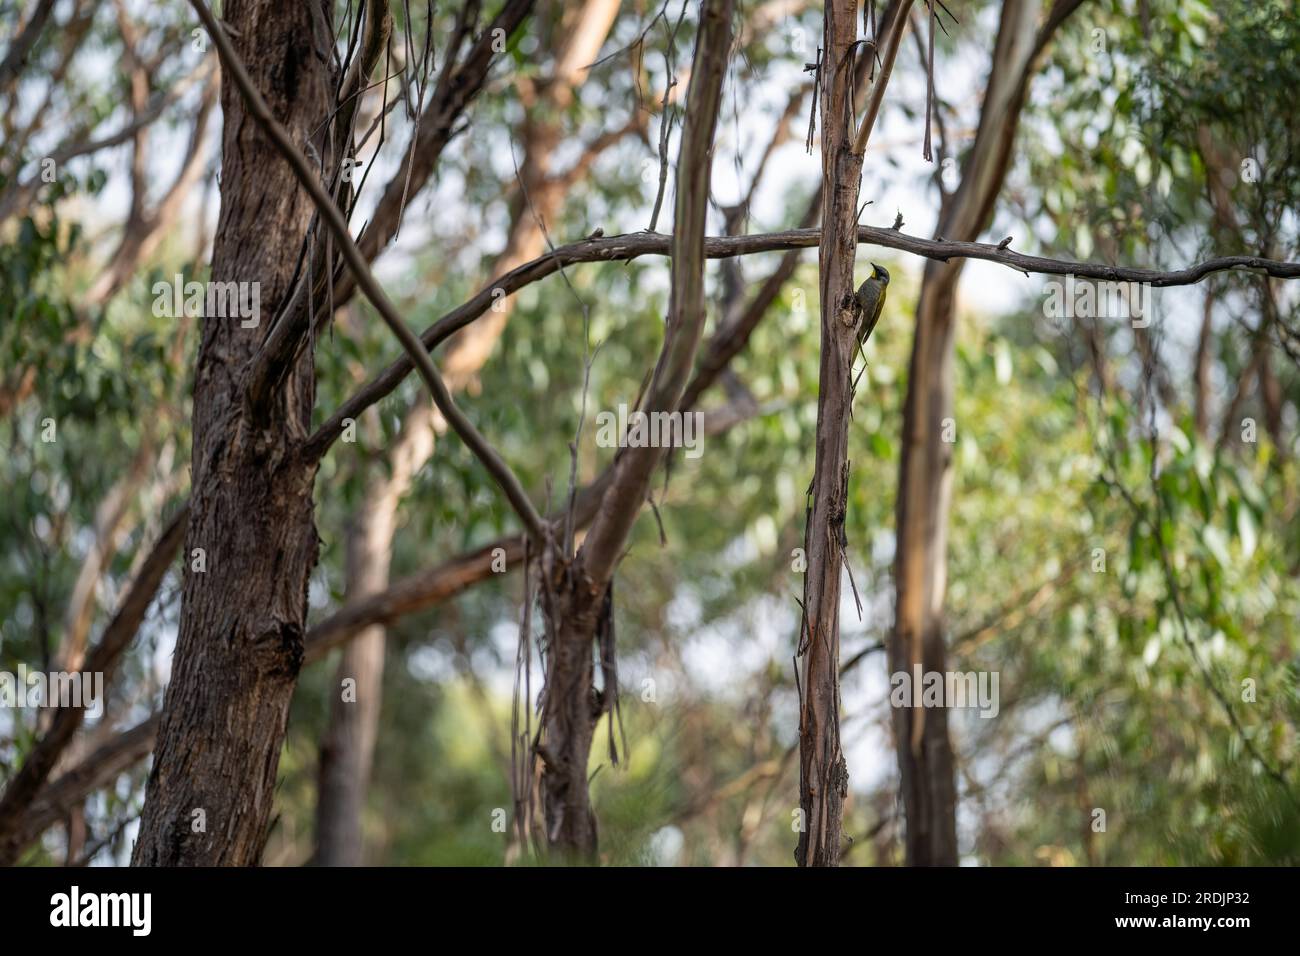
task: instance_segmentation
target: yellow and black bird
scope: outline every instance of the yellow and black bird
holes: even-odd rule
[[[882,315],[890,279],[889,271],[884,267],[871,262],[873,269],[871,277],[862,283],[855,296],[861,313],[856,335],[857,344],[865,363],[865,354],[864,347]]]

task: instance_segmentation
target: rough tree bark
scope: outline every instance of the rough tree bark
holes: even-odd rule
[[[955,296],[964,261],[928,262],[919,300],[904,415],[902,452],[896,509],[897,547],[895,560],[896,620],[890,643],[890,670],[895,673],[920,665],[925,672],[946,670],[943,611],[947,564],[947,521],[952,489],[952,445],[944,440],[944,422],[953,416]],[[974,241],[991,222],[994,204],[1005,176],[1030,77],[1052,33],[1081,0],[1058,0],[1041,24],[1042,0],[1005,0],[974,145],[963,164],[961,184],[942,209],[936,234],[947,240]],[[957,865],[955,768],[946,709],[894,708],[893,727],[907,822],[906,851],[909,865]]]
[[[300,454],[309,430],[314,388],[311,351],[305,351],[267,407],[255,410],[245,402],[244,376],[265,335],[265,328],[243,328],[239,319],[204,319],[193,402],[193,473],[180,628],[133,865],[252,865],[258,863],[267,835],[277,768],[292,695],[303,653],[308,578],[319,549],[311,498],[316,466]],[[243,97],[223,70],[222,202],[212,268],[213,281],[259,283],[262,310],[272,316],[290,290],[297,249],[310,224],[314,207],[268,137],[249,118]],[[297,142],[309,142],[329,107],[328,40],[320,35],[319,10],[308,4],[285,4],[264,0],[229,0],[223,12],[236,48],[277,119]],[[202,549],[204,571],[195,561],[196,550]]]
[[[806,567],[798,653],[805,661],[800,709],[800,804],[804,820],[795,857],[800,866],[838,866],[844,801],[847,795],[848,775],[839,735],[839,609],[845,544],[844,529],[848,481],[848,436],[852,399],[852,364],[856,349],[856,330],[860,315],[853,295],[862,154],[854,150],[853,45],[857,38],[856,4],[851,0],[827,0],[824,21],[821,115],[823,226],[819,255],[820,316],[821,322],[818,413],[812,498],[805,534]]]

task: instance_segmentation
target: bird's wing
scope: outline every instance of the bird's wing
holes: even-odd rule
[[[885,292],[882,288],[877,295],[872,314],[867,321],[865,334],[863,338],[864,343],[869,338],[882,314],[885,300]]]

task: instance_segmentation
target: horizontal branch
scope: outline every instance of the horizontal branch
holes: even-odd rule
[[[14,840],[15,852],[20,852],[36,840],[47,829],[66,817],[70,810],[82,803],[88,794],[107,785],[152,752],[159,723],[159,715],[155,714],[111,738],[49,784],[23,818]]]
[[[178,101],[187,90],[210,75],[213,63],[205,59],[200,65],[180,79],[167,90],[154,96],[144,111],[137,115],[128,123],[114,132],[97,139],[88,139],[94,131],[82,129],[80,135],[86,137],[71,140],[52,151],[48,156],[59,169],[67,162],[76,158],[120,145],[128,141],[144,128],[157,121],[169,107]],[[26,209],[43,184],[39,172],[33,172],[26,181],[18,181],[16,177],[0,194],[0,223],[7,221],[10,217]]]
[[[1232,269],[1257,270],[1277,278],[1300,278],[1300,264],[1250,256],[1218,257],[1181,270],[1169,271],[1062,260],[1023,254],[997,244],[926,239],[889,228],[859,226],[859,243],[894,249],[938,261],[962,258],[995,262],[1028,274],[1065,275],[1103,280],[1145,283],[1160,287],[1194,284],[1214,272]],[[514,269],[435,322],[418,337],[430,352],[457,331],[483,316],[502,295],[511,295],[573,263],[629,261],[648,255],[670,256],[672,236],[658,233],[642,232],[580,241],[562,246]],[[322,457],[342,432],[347,419],[357,420],[366,409],[391,393],[415,367],[409,355],[404,355],[356,392],[310,437],[303,452],[312,457]],[[821,229],[805,228],[774,233],[705,238],[705,257],[717,259],[818,246]]]

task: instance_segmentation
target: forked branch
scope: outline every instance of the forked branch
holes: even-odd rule
[[[496,451],[457,407],[425,348],[407,326],[371,272],[340,211],[310,167],[306,159],[271,113],[221,26],[202,0],[191,0],[191,4],[211,34],[224,66],[245,100],[251,114],[287,161],[301,185],[307,191],[362,291],[371,302],[418,369],[442,415],[489,472],[500,487],[531,537],[540,543],[547,536],[544,523],[529,499],[517,477]]]

